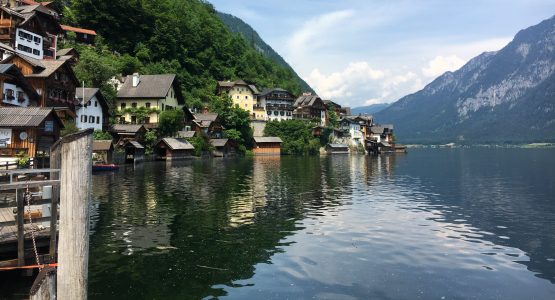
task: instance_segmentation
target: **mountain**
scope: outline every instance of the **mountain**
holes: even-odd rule
[[[381,111],[389,106],[390,105],[386,103],[382,103],[380,104],[375,104],[367,106],[357,107],[351,109],[351,114],[353,115],[357,115],[362,114],[362,115],[366,114],[371,115],[375,114]]]
[[[387,108],[375,114],[375,119],[382,123],[394,123],[397,139],[407,143],[439,143],[448,142],[481,143],[555,141],[555,16],[536,25],[520,31],[508,45],[496,52],[486,52],[474,58],[457,71],[444,73],[420,91],[402,98]]]
[[[266,43],[252,27],[239,18],[229,14],[218,12],[218,16],[228,28],[231,31],[242,35],[252,47],[269,59],[281,66],[291,70],[298,81],[303,91],[311,92],[314,93],[314,91],[294,70],[273,48]]]

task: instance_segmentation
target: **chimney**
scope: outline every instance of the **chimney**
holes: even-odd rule
[[[310,92],[305,92],[304,91],[303,96],[310,96],[313,94]]]
[[[133,82],[132,80],[133,87],[137,87],[140,82],[140,77],[139,73],[133,73],[133,79],[132,77]]]

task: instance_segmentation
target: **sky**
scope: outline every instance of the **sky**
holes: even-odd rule
[[[457,70],[472,58],[486,51],[497,51],[509,43],[518,31],[536,24],[555,15],[555,0],[341,0],[209,0],[217,10],[237,16],[253,27],[266,42],[279,53],[312,88],[324,99],[330,99],[342,105],[354,107],[380,103],[391,103],[408,94],[418,91],[444,72]]]

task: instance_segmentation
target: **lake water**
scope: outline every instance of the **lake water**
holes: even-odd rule
[[[413,149],[406,155],[372,157],[359,155],[348,156],[259,158],[199,160],[175,163],[147,163],[113,173],[94,175],[94,186],[90,259],[89,294],[91,299],[208,299],[217,298],[240,299],[555,299],[555,149]]]

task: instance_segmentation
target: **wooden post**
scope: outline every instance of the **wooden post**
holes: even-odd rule
[[[89,239],[89,206],[92,183],[92,147],[93,141],[92,136],[93,130],[89,129],[63,138],[53,148],[61,147],[61,159],[60,218],[58,252],[57,299],[65,300],[87,299]]]
[[[57,227],[58,211],[58,207],[60,192],[60,185],[53,185],[52,188],[51,206],[50,233],[50,240],[49,253],[51,262],[56,261],[57,243]],[[61,169],[61,154],[60,147],[56,147],[56,149],[52,149],[50,153],[50,169]],[[50,172],[50,180],[59,180],[60,172]]]
[[[17,214],[17,233],[18,241],[17,245],[18,249],[18,266],[24,266],[25,264],[24,241],[25,243],[24,232],[24,211],[25,205],[23,193],[20,189],[16,190]]]

